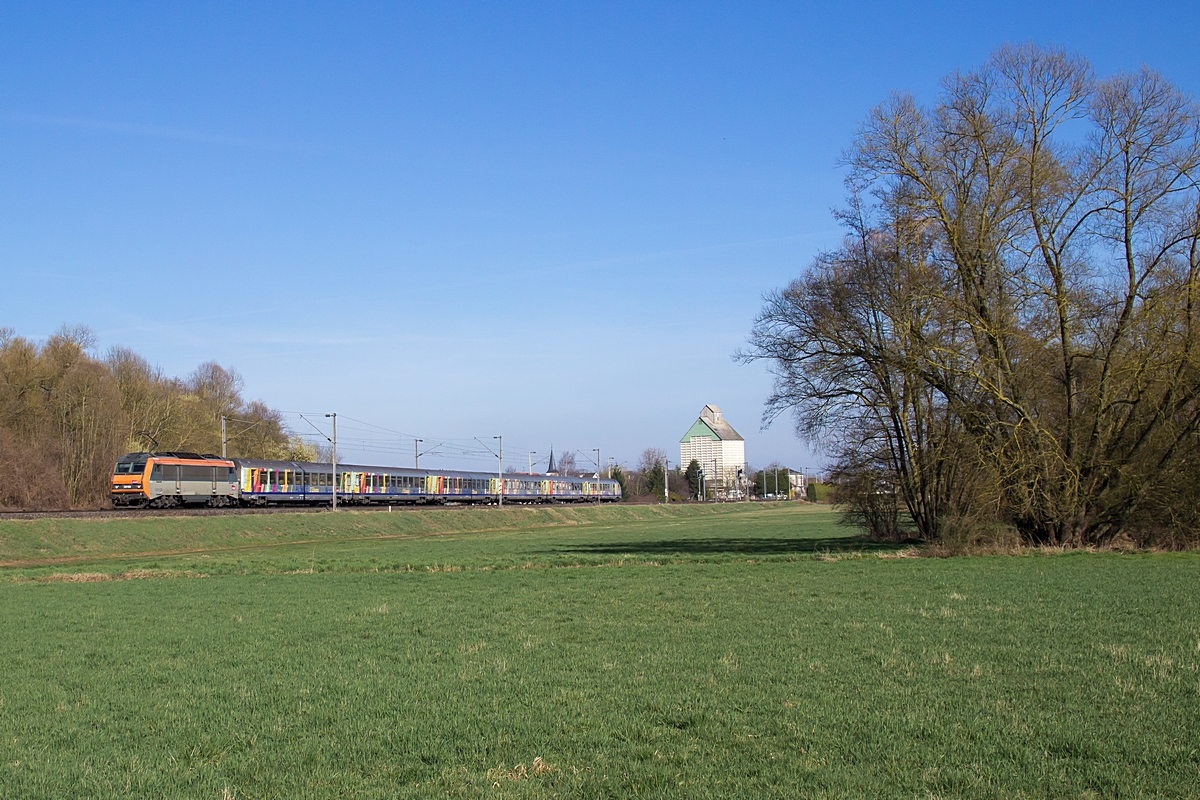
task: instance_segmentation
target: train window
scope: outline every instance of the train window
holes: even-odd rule
[[[200,481],[211,482],[214,478],[213,468],[205,466],[185,465],[181,465],[181,479],[187,481]]]

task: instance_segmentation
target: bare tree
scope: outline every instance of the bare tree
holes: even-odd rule
[[[1012,523],[1030,541],[1077,544],[1103,542],[1125,529],[1181,469],[1194,471],[1200,415],[1196,306],[1200,228],[1200,118],[1195,103],[1150,70],[1097,81],[1081,56],[1029,45],[999,49],[980,70],[947,77],[941,99],[929,109],[900,93],[873,111],[847,155],[852,202],[842,217],[851,233],[842,251],[820,258],[806,277],[769,298],[745,357],[772,359],[778,378],[767,416],[793,409],[801,431],[833,433],[847,465],[881,462],[919,532],[934,537],[947,516],[990,512]],[[1067,124],[1088,127],[1090,136],[1063,133]]]
[[[557,466],[559,474],[566,476],[575,476],[577,469],[575,452],[569,450],[563,452],[556,457],[557,461]]]

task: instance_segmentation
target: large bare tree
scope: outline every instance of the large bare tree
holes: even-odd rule
[[[1030,541],[1075,544],[1105,542],[1138,520],[1196,461],[1200,416],[1196,305],[1200,230],[1200,117],[1195,102],[1150,69],[1097,80],[1083,58],[1063,51],[1029,45],[1000,48],[980,70],[948,76],[936,104],[924,108],[909,95],[897,94],[871,112],[847,154],[853,200],[843,217],[852,232],[841,251],[819,259],[806,277],[767,300],[745,356],[774,360],[779,378],[767,415],[791,408],[808,434],[826,434],[862,463],[881,464],[887,491],[896,490],[919,532],[934,537],[949,515],[990,513],[1012,524]]]

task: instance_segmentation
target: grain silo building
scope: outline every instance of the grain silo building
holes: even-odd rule
[[[744,439],[724,419],[720,408],[710,404],[703,407],[698,418],[680,440],[680,465],[685,470],[693,459],[697,461],[710,480],[715,476],[718,495],[727,496],[739,492],[739,471],[744,471],[745,465]]]

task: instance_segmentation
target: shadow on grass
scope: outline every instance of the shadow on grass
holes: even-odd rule
[[[610,542],[595,545],[581,544],[558,548],[548,551],[557,554],[627,555],[669,555],[673,554],[694,555],[732,554],[765,556],[770,555],[809,554],[830,551],[875,553],[898,551],[908,543],[877,542],[858,537],[780,538],[712,538],[683,538],[652,541]]]

